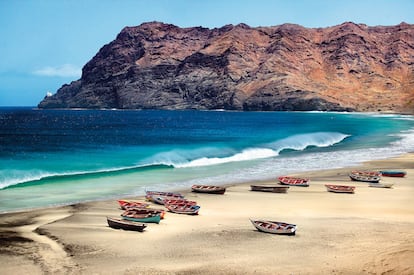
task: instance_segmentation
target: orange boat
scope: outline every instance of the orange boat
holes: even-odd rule
[[[309,187],[309,179],[293,177],[286,176],[282,176],[278,178],[279,182],[284,185],[295,186]]]

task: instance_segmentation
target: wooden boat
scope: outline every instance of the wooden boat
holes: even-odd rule
[[[406,176],[406,172],[404,171],[386,170],[382,170],[384,171],[380,171],[381,175],[387,177],[404,177]]]
[[[377,177],[381,176],[381,173],[378,171],[372,171],[358,170],[355,170],[351,171],[351,174],[355,174],[367,176],[372,176]]]
[[[290,187],[290,186],[272,185],[250,185],[251,191],[269,192],[278,193],[287,193],[287,192]]]
[[[309,179],[299,178],[286,176],[282,176],[278,178],[279,182],[284,185],[295,186],[299,186],[308,187],[309,185]]]
[[[147,226],[147,225],[143,223],[139,223],[122,219],[117,218],[113,217],[107,217],[107,222],[110,227],[116,229],[120,229],[133,231],[137,231],[142,232]]]
[[[296,225],[282,222],[263,220],[254,220],[250,219],[251,222],[259,231],[269,233],[276,234],[291,235],[295,235],[296,231]]]
[[[142,214],[149,214],[160,215],[161,219],[164,219],[165,214],[165,210],[161,209],[146,208],[128,207],[127,206],[126,210],[131,213]]]
[[[369,187],[385,188],[392,188],[394,184],[390,183],[369,183]]]
[[[354,172],[354,171],[350,173],[349,176],[353,181],[357,181],[374,183],[378,183],[380,180],[380,176],[378,176],[371,174],[356,172]]]
[[[224,194],[226,190],[226,188],[221,186],[207,185],[192,185],[191,189],[193,193],[194,192],[202,193],[217,194]]]
[[[125,210],[128,207],[140,207],[142,208],[149,207],[150,204],[142,202],[130,200],[118,200],[118,202],[120,206],[120,208]]]
[[[190,201],[186,199],[183,198],[169,197],[160,196],[152,195],[151,196],[147,195],[147,200],[148,200],[161,205],[165,205],[167,203],[172,204],[176,203],[180,204],[184,203],[196,205],[197,203],[194,201]]]
[[[174,213],[182,214],[197,215],[200,209],[200,206],[196,205],[187,205],[171,204],[167,204],[166,207],[168,210]]]
[[[146,195],[151,195],[162,196],[169,197],[184,198],[184,196],[182,194],[178,193],[170,192],[154,191],[146,191]]]
[[[191,201],[184,199],[162,199],[162,201],[164,205],[169,204],[184,204],[197,205],[197,202],[195,201]]]
[[[324,185],[326,186],[328,192],[341,193],[354,193],[355,187],[355,186],[337,185],[329,184]]]
[[[147,201],[149,201],[153,202],[157,204],[164,205],[164,199],[168,199],[166,198],[173,199],[182,199],[180,198],[175,197],[171,197],[156,195],[147,195],[145,196]]]
[[[151,223],[159,223],[161,219],[161,216],[158,214],[139,214],[132,212],[134,211],[129,212],[128,210],[121,214],[121,217],[126,220],[138,222]]]

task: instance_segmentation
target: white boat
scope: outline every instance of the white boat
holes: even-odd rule
[[[269,233],[275,234],[290,235],[295,235],[296,231],[296,225],[282,222],[265,220],[256,220],[250,219],[251,222],[259,231]]]
[[[372,173],[366,172],[360,172],[352,171],[349,175],[350,178],[354,181],[368,182],[373,183],[377,183],[379,182],[381,178],[376,174],[375,173],[377,172],[370,172]]]
[[[389,183],[371,183],[370,182],[369,187],[385,188],[393,188],[391,187],[395,184]]]
[[[327,191],[337,193],[354,193],[355,187],[355,186],[338,185],[330,184],[326,184]]]

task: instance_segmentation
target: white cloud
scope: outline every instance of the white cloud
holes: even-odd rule
[[[54,76],[61,77],[80,77],[82,72],[81,68],[71,64],[65,64],[63,65],[54,67],[48,66],[34,71],[33,73],[37,75],[43,76],[47,76],[56,77]]]

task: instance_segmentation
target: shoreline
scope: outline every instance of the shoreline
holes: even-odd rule
[[[411,263],[414,253],[414,203],[412,199],[414,188],[414,152],[393,158],[366,162],[360,166],[326,170],[303,172],[291,175],[311,178],[311,187],[290,187],[287,194],[251,192],[249,186],[254,182],[225,185],[228,189],[224,195],[213,195],[192,193],[188,190],[180,190],[188,199],[197,201],[201,208],[199,216],[178,215],[168,212],[160,224],[149,224],[143,233],[111,229],[107,225],[105,216],[117,216],[121,213],[116,200],[103,200],[71,205],[0,214],[0,259],[5,273],[20,274],[26,272],[37,274],[52,273],[63,274],[138,274],[316,274],[327,273],[342,274],[369,273],[414,274],[414,267]],[[408,171],[405,178],[383,178],[384,182],[394,182],[394,189],[369,188],[367,183],[349,181],[348,172],[354,169],[396,169]],[[260,233],[250,223],[249,218],[274,219],[298,225],[297,235],[292,237]],[[335,194],[326,191],[325,183],[332,183],[357,186],[355,194]],[[259,181],[275,184],[275,181]]]

